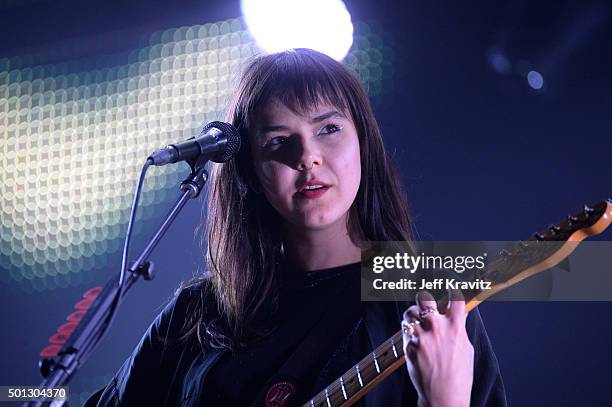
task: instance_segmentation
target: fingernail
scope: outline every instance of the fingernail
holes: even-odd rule
[[[419,301],[435,301],[434,297],[427,291],[419,291],[416,295],[416,300]]]
[[[448,292],[449,299],[453,301],[463,301],[466,299],[465,298],[462,291],[458,289],[449,289]]]

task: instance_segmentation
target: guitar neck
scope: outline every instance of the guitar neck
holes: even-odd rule
[[[499,256],[492,262],[485,276],[492,281],[491,289],[484,291],[471,290],[463,292],[466,303],[466,313],[472,310],[489,297],[531,276],[556,265],[572,253],[580,242],[590,236],[599,234],[607,228],[612,220],[612,201],[608,200],[589,207],[576,214],[568,216],[565,220],[533,235],[525,241],[519,242],[513,250],[500,252]],[[403,336],[401,330],[399,330],[340,377],[308,401],[303,407],[326,407],[339,406],[346,407],[354,404],[380,382],[406,363],[403,350]],[[444,298],[439,301],[441,310],[449,298]],[[553,244],[539,245],[538,242],[556,242]]]

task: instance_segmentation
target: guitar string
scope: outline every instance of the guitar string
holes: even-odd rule
[[[394,361],[403,356],[403,349],[398,347],[397,345],[400,340],[397,336],[402,337],[400,330],[384,342],[371,353],[367,355],[361,360],[344,373],[341,377],[349,376],[350,380],[344,382],[346,388],[348,382],[350,386],[357,378],[356,369],[359,365],[359,371],[363,380],[364,376],[370,377],[371,374],[373,378],[364,380],[367,383],[360,387],[359,389],[366,386],[371,381],[384,372],[390,365],[385,366],[380,368],[380,373],[376,372],[373,356],[373,352],[382,356],[392,351],[391,339],[393,339],[398,353],[398,357]],[[342,393],[342,387],[340,377],[335,380],[326,388],[329,397],[337,393]],[[326,400],[325,389],[324,389],[308,401],[320,398]],[[344,399],[342,394],[338,395]]]
[[[373,364],[372,354],[369,354],[341,376],[325,389],[317,394],[308,401],[314,403],[315,399],[323,398],[326,402],[329,397],[330,401],[336,393],[341,389],[342,385],[339,380],[346,375],[351,375],[351,384],[355,379],[355,373],[351,373],[358,365],[360,373],[371,369]],[[487,267],[487,271],[480,276],[484,277],[498,271],[497,266],[501,263],[508,262],[508,257],[512,257],[513,260],[508,269],[512,269],[516,260],[516,249],[520,245],[516,243],[515,248],[511,253],[511,256],[503,257],[498,256],[491,262],[489,267]],[[403,342],[403,336],[401,331],[399,331],[380,345],[374,352],[379,353],[376,351],[383,350],[380,348],[386,348],[385,351],[389,353],[388,347],[396,343],[397,336],[402,336],[402,344]],[[374,375],[372,379],[373,380],[379,375],[385,372],[393,363],[385,367]],[[564,230],[565,236],[558,242],[568,241],[569,230]],[[562,233],[556,232],[557,233],[550,232],[552,238],[553,237],[559,238]],[[402,345],[401,352],[395,360],[399,359],[400,357],[404,355]],[[340,402],[346,401],[343,394]],[[580,229],[573,227],[574,231]],[[466,302],[474,298],[466,299]],[[317,405],[321,402],[317,401]],[[579,223],[585,223],[583,221]],[[327,395],[325,392],[327,389]],[[349,399],[353,396],[347,398]],[[496,282],[500,283],[501,281]]]
[[[331,399],[334,395],[338,395],[344,399],[344,395],[337,393],[342,393],[342,385],[340,381],[341,377],[349,376],[351,380],[348,380],[349,386],[357,379],[356,369],[359,365],[359,371],[363,377],[367,373],[372,373],[376,370],[374,364],[373,353],[383,356],[392,351],[393,344],[395,344],[398,355],[392,362],[404,356],[403,345],[403,336],[401,330],[385,341],[371,353],[367,355],[343,374],[335,380],[332,383],[309,400],[310,401],[323,398],[326,401],[328,396]],[[379,365],[380,371],[373,375],[372,380],[386,371],[393,363],[382,367]],[[496,258],[490,263],[490,267],[496,265],[502,261],[502,258]],[[484,277],[496,269],[488,270],[481,275]],[[347,386],[347,381],[343,381],[345,390]],[[402,343],[401,347],[396,346],[400,343]],[[327,389],[327,395],[324,393]],[[348,396],[349,400],[352,397]],[[365,380],[368,382],[371,380]]]

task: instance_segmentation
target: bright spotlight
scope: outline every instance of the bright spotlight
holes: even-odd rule
[[[527,80],[530,87],[536,90],[540,90],[543,87],[544,83],[544,79],[542,75],[538,72],[533,70],[528,72],[527,76]]]
[[[350,16],[343,2],[339,0],[242,0],[241,5],[243,14],[249,30],[259,45],[268,52],[277,52],[293,48],[309,48],[317,50],[330,56],[337,60],[342,60],[348,52],[353,42],[353,27]]]

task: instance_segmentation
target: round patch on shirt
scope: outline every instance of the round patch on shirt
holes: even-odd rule
[[[296,391],[296,386],[289,382],[280,382],[271,386],[268,390],[266,394],[265,399],[266,407],[284,407],[288,406],[290,401],[294,395]]]

